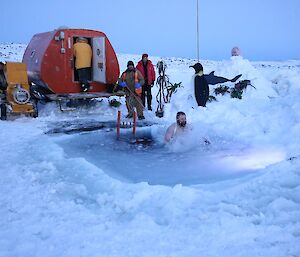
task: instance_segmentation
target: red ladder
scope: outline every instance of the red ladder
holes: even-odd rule
[[[131,128],[132,126],[132,130],[134,137],[136,133],[136,113],[134,110],[133,115],[133,122],[129,122],[125,121],[121,122],[121,112],[119,109],[117,119],[117,139],[121,138],[120,137],[120,129],[123,128]]]

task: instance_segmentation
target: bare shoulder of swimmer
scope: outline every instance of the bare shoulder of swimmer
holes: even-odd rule
[[[176,124],[177,123],[173,123],[173,124],[169,126],[166,132],[165,137],[165,142],[170,142],[170,141],[172,138],[173,137]]]

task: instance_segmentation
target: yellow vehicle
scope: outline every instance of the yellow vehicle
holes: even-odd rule
[[[8,62],[5,64],[1,63],[0,68],[0,93],[1,95],[0,100],[1,120],[6,120],[8,115],[18,115],[20,114],[29,115],[33,117],[37,117],[38,115],[35,105],[31,100],[30,93],[30,87],[28,81],[27,68],[25,63]]]

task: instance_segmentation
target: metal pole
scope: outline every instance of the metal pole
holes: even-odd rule
[[[117,119],[117,139],[121,138],[120,137],[120,124],[121,112],[119,109]]]
[[[135,137],[136,131],[136,113],[134,110],[133,117],[133,134]]]
[[[198,0],[197,1],[197,59],[199,63],[199,12],[198,5],[199,7],[198,3]]]

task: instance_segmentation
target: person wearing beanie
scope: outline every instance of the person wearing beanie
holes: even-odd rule
[[[134,68],[134,64],[133,61],[128,61],[127,66],[128,69],[130,67],[128,66],[133,66]]]
[[[143,104],[141,98],[142,90],[142,86],[144,83],[144,79],[141,73],[141,72],[136,69],[135,69],[133,61],[128,61],[127,65],[127,69],[123,72],[119,80],[119,84],[125,91],[126,105],[128,112],[126,118],[131,118],[133,117],[134,107],[136,108],[138,117],[139,120],[145,119],[145,118],[143,114]]]
[[[194,68],[195,72],[194,85],[194,92],[195,96],[198,106],[206,107],[206,103],[208,99],[209,95],[209,89],[208,84],[204,76],[203,71],[203,66],[199,63],[197,63],[192,66],[188,66]]]
[[[142,58],[138,63],[136,67],[136,69],[140,71],[144,78],[145,82],[143,86],[142,87],[142,93],[141,97],[144,107],[146,104],[146,100],[147,98],[147,102],[148,110],[152,111],[152,94],[151,89],[154,84],[156,77],[155,70],[151,60],[148,59],[148,54],[144,53],[142,56]]]

